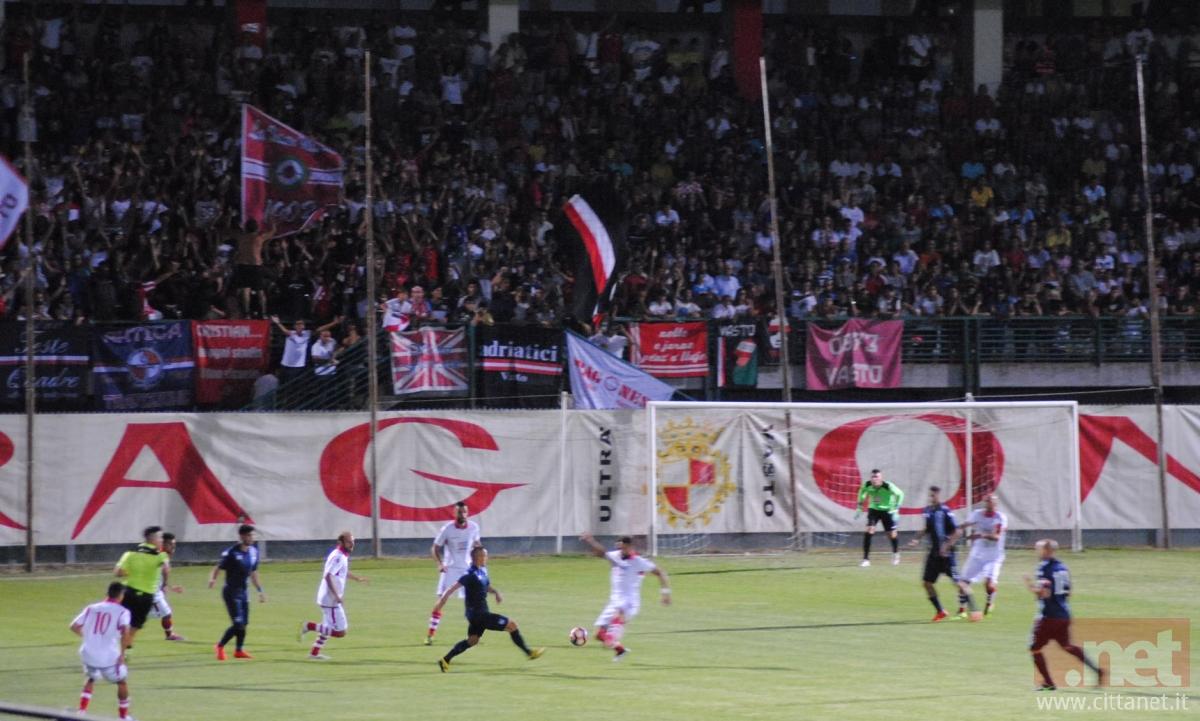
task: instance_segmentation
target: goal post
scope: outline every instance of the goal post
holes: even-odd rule
[[[968,401],[939,403],[730,403],[659,401],[647,403],[645,421],[648,455],[649,553],[758,550],[846,544],[864,523],[855,517],[858,491],[871,469],[878,468],[906,493],[900,513],[900,530],[918,530],[930,486],[941,486],[941,497],[961,521],[992,492],[1009,518],[1009,545],[1028,545],[1044,534],[1082,551],[1078,404],[1073,401]]]

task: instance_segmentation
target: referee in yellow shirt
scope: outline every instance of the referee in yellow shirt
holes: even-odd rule
[[[133,549],[124,553],[116,565],[114,571],[115,575],[123,580],[127,588],[122,604],[131,613],[131,642],[136,634],[143,626],[152,607],[161,568],[167,561],[168,556],[161,551],[162,537],[162,528],[158,526],[150,526],[143,530],[144,541]]]

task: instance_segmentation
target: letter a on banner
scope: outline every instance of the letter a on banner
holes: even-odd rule
[[[0,250],[4,247],[15,229],[19,219],[28,206],[28,189],[26,181],[5,158],[0,157]]]

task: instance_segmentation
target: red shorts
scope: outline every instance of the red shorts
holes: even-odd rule
[[[1030,650],[1035,652],[1040,650],[1052,641],[1056,642],[1061,647],[1066,647],[1070,645],[1070,618],[1043,618],[1035,621],[1031,634]]]

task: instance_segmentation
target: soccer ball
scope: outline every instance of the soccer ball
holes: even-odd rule
[[[582,646],[586,644],[588,636],[587,630],[582,627],[577,626],[572,628],[568,637],[570,643],[575,646]]]

